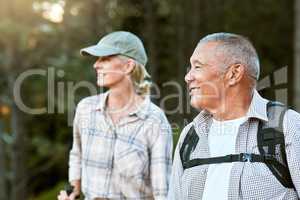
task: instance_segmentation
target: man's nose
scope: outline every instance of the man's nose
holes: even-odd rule
[[[184,77],[186,84],[187,82],[187,84],[193,80],[192,73],[191,75],[191,70],[189,70],[185,76],[185,79]]]

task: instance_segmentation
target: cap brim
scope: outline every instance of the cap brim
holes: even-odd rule
[[[83,56],[91,56],[100,57],[114,55],[120,54],[120,51],[112,48],[109,48],[105,47],[105,48],[97,46],[98,45],[92,45],[94,46],[87,47],[80,50],[80,54]]]

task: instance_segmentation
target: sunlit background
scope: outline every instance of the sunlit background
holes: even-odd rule
[[[42,1],[44,2],[34,2],[32,6],[34,11],[39,12],[41,12],[43,17],[46,19],[50,20],[52,22],[56,23],[60,23],[63,21],[64,7],[65,3],[64,1],[52,2]]]
[[[96,43],[102,35],[115,30],[127,30],[135,33],[142,38],[149,56],[148,68],[160,91],[152,100],[166,111],[167,116],[173,127],[175,145],[182,127],[193,118],[197,112],[190,107],[185,93],[181,93],[176,87],[165,83],[172,81],[179,83],[185,92],[184,78],[189,61],[189,57],[200,38],[209,33],[224,31],[238,33],[246,36],[254,43],[261,59],[261,81],[265,78],[264,85],[265,89],[260,92],[272,99],[278,99],[278,93],[285,99],[286,103],[299,111],[300,105],[299,93],[300,77],[299,71],[300,57],[300,0],[291,1],[281,0],[255,0],[247,1],[225,0],[97,0],[49,0],[45,1],[35,0],[0,0],[0,168],[0,200],[56,200],[57,193],[67,183],[68,153],[72,143],[72,130],[71,123],[76,103],[85,96],[91,95],[90,89],[83,86],[77,88],[82,81],[88,81],[91,85],[95,84],[95,76],[92,67],[93,59],[83,58],[79,55],[80,48]],[[21,75],[32,70],[39,70],[43,75],[31,75],[22,82],[20,97],[25,106],[35,109],[45,108],[48,112],[33,114],[24,111],[18,105],[13,91],[16,82]],[[280,74],[286,79],[278,85],[267,81],[274,74]],[[172,98],[164,98],[173,93]],[[74,101],[74,105],[69,103]]]

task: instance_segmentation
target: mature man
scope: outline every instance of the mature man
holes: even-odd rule
[[[141,40],[135,35],[129,32],[117,31],[103,37],[98,44],[82,49],[80,53],[97,58],[94,66],[97,76],[97,86],[109,88],[108,92],[85,98],[78,104],[74,121],[73,146],[70,152],[69,169],[69,181],[75,188],[69,196],[65,191],[61,191],[58,197],[59,200],[72,200],[83,191],[86,200],[121,199],[130,199],[161,200],[167,198],[168,185],[171,172],[172,148],[172,136],[170,126],[162,110],[152,103],[149,98],[150,84],[145,78],[150,76],[146,70],[147,57]]]
[[[299,198],[300,194],[300,115],[293,110],[285,109],[284,105],[262,98],[255,89],[256,83],[259,76],[259,61],[256,51],[250,42],[242,36],[229,33],[214,33],[201,39],[190,59],[191,67],[185,77],[189,90],[191,98],[190,102],[193,107],[200,110],[199,115],[189,124],[183,130],[176,148],[169,194],[169,200],[200,200],[255,199],[290,200]]]

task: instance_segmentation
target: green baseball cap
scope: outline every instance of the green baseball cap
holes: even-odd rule
[[[116,31],[118,32],[113,32],[106,35],[95,45],[84,48],[80,50],[81,55],[86,56],[92,56],[99,57],[115,55],[123,55],[133,59],[145,66],[147,62],[147,57],[142,41],[134,34],[129,32],[123,31]]]

